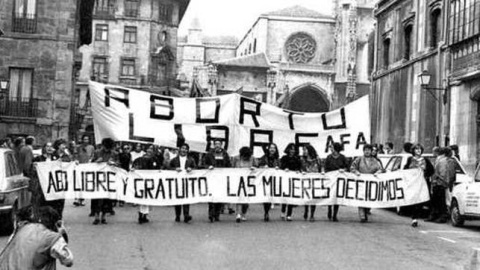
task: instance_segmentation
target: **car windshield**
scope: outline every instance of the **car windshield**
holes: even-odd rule
[[[4,155],[5,159],[6,177],[10,177],[12,176],[21,174],[21,172],[18,166],[15,158],[12,152],[6,152]]]

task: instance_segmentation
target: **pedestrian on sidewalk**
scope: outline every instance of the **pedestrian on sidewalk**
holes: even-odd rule
[[[331,154],[328,155],[325,161],[324,169],[326,173],[327,172],[339,170],[342,173],[348,170],[348,161],[346,157],[339,152],[343,151],[343,147],[341,143],[335,142],[330,147]],[[338,216],[339,205],[328,205],[328,211],[327,215],[328,219],[334,222],[338,221],[337,214]],[[333,212],[332,210],[333,207]]]
[[[320,172],[324,173],[324,170],[322,168],[321,163],[316,151],[312,145],[307,144],[303,146],[303,154],[301,159],[303,171],[305,173],[316,173]],[[316,205],[312,204],[313,205],[305,205],[304,208],[305,209],[304,214],[304,220],[310,219],[310,222],[316,221],[315,220],[314,216],[316,208]],[[310,218],[309,215],[309,208],[310,210]]]
[[[280,160],[280,169],[287,171],[301,172],[302,168],[302,163],[298,153],[297,146],[293,143],[289,143],[284,151],[284,156]],[[292,221],[293,209],[294,205],[288,204],[282,204],[281,209],[281,218],[287,221]]]
[[[424,177],[422,180],[427,184],[428,180],[434,173],[434,168],[430,161],[426,158],[422,156],[424,151],[422,144],[417,143],[412,146],[412,157],[408,158],[404,169],[409,169],[418,168],[422,170]],[[411,225],[413,227],[418,227],[418,217],[420,216],[423,204],[415,204],[417,205],[412,205],[408,207],[410,211],[408,211],[411,215],[412,220]]]
[[[372,156],[372,152],[373,146],[370,144],[364,144],[363,151],[364,155],[355,159],[352,163],[350,170],[353,173],[357,174],[358,177],[361,174],[372,174],[376,176],[377,174],[382,172],[383,169],[381,163],[377,159]],[[368,222],[368,208],[362,207],[358,207],[359,218],[362,223]]]
[[[258,163],[257,159],[253,157],[253,151],[249,147],[245,146],[239,150],[239,156],[236,156],[233,158],[232,167],[237,168],[249,168],[254,171],[258,167]],[[246,215],[250,204],[240,203],[236,203],[236,222],[239,223],[247,220]]]
[[[179,155],[172,159],[169,165],[169,169],[174,170],[178,172],[184,172],[188,173],[197,168],[195,160],[189,156],[189,152],[190,148],[187,143],[184,143],[180,146]],[[181,213],[183,208],[184,222],[186,223],[191,222],[192,218],[189,211],[191,206],[188,204],[184,204],[182,205],[175,205],[175,222],[180,222]]]
[[[265,151],[265,155],[260,158],[259,163],[259,167],[264,168],[272,168],[279,169],[280,165],[279,154],[277,145],[275,143],[271,143],[266,147]],[[272,207],[272,203],[265,203],[263,204],[264,208],[264,221],[266,222],[270,221],[269,212]]]
[[[442,223],[446,223],[448,219],[447,218],[448,213],[447,210],[446,197],[446,193],[448,189],[450,184],[450,180],[454,177],[455,172],[450,163],[448,159],[451,154],[451,150],[447,147],[441,147],[439,151],[439,155],[435,162],[435,172],[432,177],[432,186],[431,209],[430,216],[424,221],[431,222]]]

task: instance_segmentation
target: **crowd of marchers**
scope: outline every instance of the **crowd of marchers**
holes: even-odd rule
[[[237,156],[231,157],[224,148],[222,140],[214,140],[211,149],[208,153],[191,152],[187,142],[179,142],[178,148],[169,148],[148,144],[116,142],[109,138],[103,139],[100,145],[94,147],[89,136],[84,135],[80,143],[70,142],[61,139],[43,144],[40,154],[34,155],[35,138],[30,136],[4,140],[0,146],[13,149],[19,166],[25,175],[31,178],[30,187],[32,198],[30,211],[22,210],[18,216],[18,224],[7,246],[0,254],[0,269],[10,269],[10,265],[21,264],[29,256],[35,261],[54,264],[56,259],[68,266],[73,264],[73,257],[66,244],[68,238],[63,226],[63,215],[65,200],[46,201],[35,168],[35,162],[55,161],[85,163],[97,162],[119,167],[127,171],[138,170],[173,170],[189,172],[198,169],[233,168],[270,168],[301,173],[315,172],[322,173],[334,171],[376,175],[385,172],[382,162],[378,157],[379,153],[394,154],[394,145],[388,141],[385,145],[385,153],[381,145],[367,143],[363,147],[363,155],[358,157],[347,157],[342,154],[343,146],[339,143],[333,143],[329,148],[331,153],[324,159],[320,159],[315,148],[308,143],[300,146],[290,143],[281,153],[275,143],[271,143],[264,147],[264,155],[260,158],[253,157],[253,151],[248,147],[242,147]],[[411,154],[404,169],[419,168],[424,172],[423,181],[428,185],[431,199],[429,203],[430,215],[426,220],[441,223],[446,222],[448,214],[447,203],[455,181],[455,164],[451,156],[458,156],[458,147],[435,147],[432,151],[436,158],[434,164],[423,156],[424,149],[421,144],[404,143],[403,152]],[[207,215],[210,222],[219,222],[221,213],[235,214],[237,223],[246,221],[249,204],[237,204],[209,203]],[[116,206],[123,207],[125,202],[106,199],[92,199],[90,205],[90,213],[94,225],[107,224],[106,214],[114,215]],[[174,206],[174,221],[180,223],[182,216],[185,223],[191,223],[190,206],[186,204]],[[281,208],[281,219],[291,222],[296,205],[283,204]],[[138,224],[149,222],[149,205],[138,205]],[[412,226],[417,227],[422,205],[411,205],[408,212],[412,215]],[[304,220],[315,221],[316,205],[305,205],[303,215]],[[339,205],[328,205],[327,218],[333,222],[338,222]],[[359,207],[358,214],[361,222],[367,222],[371,209]],[[270,221],[270,211],[273,207],[271,203],[263,203],[265,223]],[[83,198],[76,198],[73,204],[78,207],[85,206]],[[32,246],[28,239],[34,233],[37,237],[37,244]],[[41,248],[49,253],[36,258],[37,248]]]
[[[178,148],[168,148],[155,145],[114,141],[108,138],[103,139],[101,145],[93,146],[90,136],[84,135],[79,143],[60,139],[43,145],[40,156],[33,155],[34,137],[20,137],[13,140],[6,139],[2,146],[14,149],[20,167],[26,175],[32,178],[31,184],[33,212],[35,217],[40,206],[51,206],[62,219],[65,200],[46,201],[38,181],[34,163],[39,162],[59,160],[66,162],[88,163],[93,162],[105,162],[128,171],[135,170],[166,170],[189,171],[199,169],[230,168],[273,168],[301,173],[312,172],[324,173],[337,170],[355,173],[377,174],[385,172],[384,165],[377,154],[394,154],[394,145],[387,141],[384,146],[380,144],[368,144],[363,146],[363,156],[355,157],[346,157],[341,153],[344,147],[339,143],[333,143],[330,147],[330,154],[324,159],[320,159],[315,148],[309,144],[297,145],[290,143],[281,153],[274,142],[264,147],[264,155],[260,158],[253,157],[253,151],[248,147],[242,147],[237,156],[231,157],[224,148],[222,140],[214,140],[208,153],[191,152],[188,143],[179,141]],[[404,169],[417,168],[422,169],[430,192],[431,200],[429,204],[430,214],[426,221],[446,222],[448,214],[447,202],[455,180],[455,165],[451,156],[458,156],[458,149],[455,145],[448,147],[435,147],[432,151],[436,158],[433,165],[428,158],[423,157],[424,149],[421,144],[404,143],[403,152],[411,154]],[[210,222],[220,221],[220,213],[226,212],[236,215],[236,222],[246,221],[249,204],[234,205],[219,203],[209,203],[207,215]],[[124,202],[107,199],[93,199],[90,205],[90,215],[93,219],[93,224],[107,224],[106,214],[114,215],[116,206],[123,207]],[[174,207],[175,221],[180,222],[183,214],[183,221],[188,223],[193,219],[189,212],[190,205],[179,205]],[[138,220],[140,224],[149,222],[150,207],[146,205],[138,205]],[[412,226],[417,226],[423,204],[408,207],[408,213],[412,215]],[[281,205],[281,218],[291,222],[295,205]],[[315,222],[316,205],[304,206],[303,219]],[[327,218],[334,222],[338,221],[339,205],[328,206]],[[368,208],[358,208],[360,222],[367,222],[370,211]],[[269,222],[271,203],[264,203],[264,221]],[[74,206],[84,206],[85,202],[81,197],[74,200]]]

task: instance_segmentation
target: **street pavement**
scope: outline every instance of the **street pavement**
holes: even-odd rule
[[[202,204],[192,206],[193,221],[189,224],[174,222],[173,207],[156,207],[152,210],[150,223],[141,225],[137,223],[137,208],[129,205],[116,208],[116,215],[108,217],[108,225],[92,225],[92,218],[88,217],[90,207],[74,207],[68,200],[64,215],[66,226],[69,232],[70,245],[75,257],[74,266],[70,269],[138,269],[142,270],[171,269],[352,269],[479,269],[480,235],[480,222],[467,222],[466,228],[455,228],[448,224],[425,223],[421,220],[418,228],[411,228],[409,218],[397,215],[393,212],[373,208],[369,223],[359,223],[356,208],[340,207],[338,224],[328,221],[326,217],[326,207],[317,207],[316,222],[303,221],[303,207],[294,208],[294,221],[288,222],[280,220],[280,207],[276,206],[271,212],[271,221],[267,223],[263,221],[263,205],[254,205],[250,207],[246,222],[235,223],[235,215],[221,214],[221,222],[210,224],[207,218],[207,206]],[[0,239],[0,248],[4,247],[8,237],[3,235]],[[68,269],[60,265],[59,269]]]

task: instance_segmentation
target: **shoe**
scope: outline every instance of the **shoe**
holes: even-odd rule
[[[368,221],[368,219],[367,218],[363,218],[359,221],[362,223],[367,223]]]
[[[107,223],[106,219],[102,219],[101,222],[103,224],[107,224]]]
[[[332,220],[332,222],[338,222],[338,221],[337,217],[333,217]]]
[[[235,212],[236,211],[231,208],[228,209],[228,214],[234,214]]]
[[[415,219],[413,219],[411,223],[412,228],[413,227],[417,227],[418,225],[418,221]]]
[[[100,222],[100,220],[99,219],[95,219],[92,224],[94,225],[98,225]]]
[[[286,217],[285,213],[281,213],[281,215],[280,216],[282,220],[285,220],[285,216]]]
[[[329,210],[327,214],[327,216],[328,220],[332,220],[332,214],[330,210]]]
[[[314,217],[310,217],[309,221],[312,222],[316,221],[315,220],[315,218]]]
[[[144,214],[144,223],[148,223],[149,222],[148,215],[146,214]]]
[[[242,222],[243,221],[247,221],[247,219],[243,214],[241,217]]]
[[[178,216],[176,217],[175,218],[175,222],[180,222],[180,217]]]
[[[269,214],[265,214],[264,216],[264,220],[265,222],[269,222]]]
[[[212,222],[213,224],[214,220],[213,216],[209,216],[209,220],[211,224]]]
[[[184,221],[185,223],[189,223],[192,219],[192,216],[189,215],[184,217]]]
[[[287,220],[288,222],[292,221],[292,220],[291,216],[287,216],[286,218],[286,222]]]
[[[237,214],[236,219],[236,223],[240,223],[241,221],[241,215],[239,214]]]

